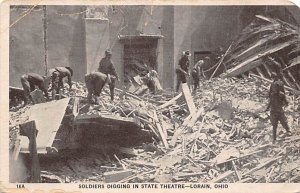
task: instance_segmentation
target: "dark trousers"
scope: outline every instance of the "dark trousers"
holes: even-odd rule
[[[30,92],[34,91],[35,87],[35,85],[30,83],[28,80],[28,75],[23,75],[21,78],[21,82],[24,92],[24,96],[25,94],[24,101],[26,105],[29,101],[32,101],[30,94]]]
[[[199,76],[197,72],[198,71],[194,71],[193,69],[192,74],[194,85],[194,93],[199,86],[200,77]]]
[[[52,78],[52,100],[54,100],[57,93],[58,95],[60,90],[62,87],[63,89],[63,78],[61,77],[59,72],[55,71],[54,73],[53,71]]]
[[[277,133],[278,122],[280,122],[284,129],[288,132],[290,132],[290,129],[288,125],[287,119],[284,113],[283,109],[279,109],[281,110],[271,110],[270,113],[270,117],[271,123],[273,127],[273,139],[275,142]]]
[[[115,79],[115,76],[111,75],[110,76],[110,80],[108,80],[108,76],[100,72],[97,72],[97,75],[93,74],[87,74],[85,77],[85,81],[88,92],[88,96],[87,97],[89,101],[92,101],[92,98],[95,97],[99,97],[106,82],[108,82],[110,91],[111,99],[112,100],[114,100]],[[96,100],[97,103],[97,98],[95,98]]]
[[[187,83],[187,79],[186,74],[178,70],[176,70],[177,78],[176,92],[180,91],[179,90],[180,84],[183,83]]]

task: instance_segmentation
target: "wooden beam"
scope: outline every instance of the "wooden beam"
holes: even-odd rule
[[[204,109],[203,107],[199,109],[197,113],[193,114],[192,114],[186,118],[184,122],[181,127],[177,129],[171,140],[170,144],[173,148],[175,146],[177,139],[182,132],[187,128],[189,128],[193,127],[193,126],[197,121],[200,116],[204,113]]]
[[[269,164],[270,164],[275,161],[283,157],[282,156],[272,159],[260,164],[254,168],[242,174],[242,176],[244,176],[250,174],[251,174],[256,171],[268,165]]]
[[[239,181],[241,181],[241,177],[239,172],[237,170],[236,166],[234,162],[234,160],[232,160],[232,164],[237,177]]]
[[[300,89],[300,87],[296,80],[289,70],[286,70],[288,75],[292,80],[293,82],[296,86],[299,91]]]
[[[118,182],[132,175],[134,173],[130,170],[123,170],[121,171],[117,171],[105,172],[103,175],[106,183]]]
[[[228,177],[229,177],[235,173],[234,171],[229,171],[231,170],[227,171],[221,174],[216,178],[211,180],[209,183],[217,183]]]
[[[79,102],[80,98],[79,97],[75,97],[74,99],[73,110],[73,115],[76,117],[78,115],[79,111]]]
[[[219,165],[229,162],[243,158],[254,154],[262,152],[264,150],[259,150],[257,151],[256,151],[243,155],[239,157],[229,159],[216,164],[217,165]]]
[[[37,152],[37,148],[36,137],[38,130],[37,132],[35,121],[30,121],[23,124],[20,124],[20,135],[27,136],[29,139],[29,149],[31,161],[30,174],[31,172],[30,182],[34,183],[38,183],[41,182],[41,174],[39,160]]]
[[[189,88],[187,83],[183,83],[182,86],[182,91],[184,95],[186,101],[190,114],[194,114],[197,110],[197,109],[193,101],[193,99]]]
[[[182,92],[170,100],[163,104],[159,106],[158,105],[158,109],[162,109],[167,107],[173,104],[174,104],[175,101],[179,99],[182,95]]]
[[[160,136],[161,139],[166,149],[169,149],[169,145],[166,138],[165,133],[164,133],[161,125],[157,116],[157,114],[155,110],[153,112],[153,117],[155,121],[156,126],[158,129]]]
[[[268,65],[264,63],[263,64],[263,65],[268,75],[268,78],[272,77],[271,76],[271,71]]]
[[[269,54],[273,53],[289,46],[296,42],[295,40],[291,40],[286,42],[285,42],[278,45],[275,45],[258,53],[257,53],[251,57],[238,63],[234,64],[235,66],[227,71],[227,74],[224,76],[229,77],[236,76],[245,72],[245,69],[250,70],[247,68],[250,68],[249,65],[253,66],[252,63],[254,61]]]
[[[261,67],[256,67],[255,69],[260,76],[264,78],[266,78],[260,68]]]
[[[160,165],[153,163],[152,163],[141,161],[127,160],[123,160],[130,164],[134,165],[143,166],[150,167],[154,167],[155,168],[160,167]]]
[[[284,86],[285,89],[293,93],[293,94],[300,95],[300,91],[299,91],[287,86]],[[252,73],[249,74],[252,76],[258,78],[267,82],[271,84],[273,82],[271,80],[261,77]]]

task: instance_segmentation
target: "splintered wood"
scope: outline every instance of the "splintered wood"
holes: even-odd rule
[[[82,181],[96,182],[143,183],[168,183],[177,182],[188,183],[192,182],[201,183],[300,183],[300,141],[299,122],[300,118],[299,75],[299,61],[296,53],[300,53],[298,28],[283,21],[262,16],[257,16],[256,20],[246,27],[229,48],[216,66],[220,69],[214,69],[211,79],[200,81],[200,90],[192,95],[188,84],[182,84],[182,92],[178,94],[162,90],[159,94],[150,94],[143,91],[134,94],[127,90],[115,89],[117,95],[112,103],[110,99],[108,86],[104,87],[98,104],[88,104],[86,98],[86,87],[80,83],[75,83],[69,95],[72,99],[67,108],[57,112],[66,114],[61,124],[56,122],[55,128],[66,135],[57,139],[51,138],[52,145],[70,141],[70,136],[79,135],[79,146],[84,152],[74,153],[70,151],[58,154],[65,159],[58,159],[40,167],[52,175],[56,175],[61,179],[77,182]],[[265,111],[268,101],[271,72],[282,73],[289,105],[285,109],[287,120],[293,136],[288,136],[282,128],[278,127],[278,139],[272,144],[272,127],[269,113]],[[10,149],[12,153],[12,160],[17,160],[23,142],[19,140],[19,125],[28,121],[25,107],[15,112],[10,112]],[[214,77],[223,66],[228,70],[219,77]],[[286,53],[294,57],[279,57],[279,52]],[[37,124],[42,134],[43,128]]]

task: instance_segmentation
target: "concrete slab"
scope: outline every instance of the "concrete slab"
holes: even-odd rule
[[[52,146],[54,140],[63,118],[64,117],[66,108],[69,102],[70,98],[63,98],[65,99],[38,104],[32,106],[27,109],[25,113],[28,117],[28,121],[34,120],[35,121],[38,132],[36,140],[37,146],[37,153],[47,153],[46,148]],[[27,140],[27,144],[26,142],[20,142],[21,148],[21,152],[25,153],[29,152],[28,147],[29,145]]]

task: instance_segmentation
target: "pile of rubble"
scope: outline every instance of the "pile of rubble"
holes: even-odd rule
[[[285,85],[296,90],[300,90],[299,72],[300,68],[299,63],[299,31],[298,27],[278,19],[275,19],[259,15],[257,15],[255,20],[245,28],[230,46],[222,59],[222,63],[226,69],[226,77],[232,77],[244,74],[254,74],[267,79],[270,79],[271,73],[273,71],[282,73]]]
[[[299,158],[300,154],[299,107],[298,97],[291,94],[287,96],[290,103],[286,110],[289,124],[293,133],[293,137],[287,137],[279,125],[279,138],[276,144],[272,144],[272,127],[269,121],[268,113],[264,111],[268,102],[268,83],[254,77],[249,77],[244,79],[232,78],[218,78],[211,81],[203,81],[200,90],[188,102],[184,98],[185,94],[164,93],[160,95],[148,95],[138,96],[117,89],[118,96],[114,102],[110,101],[108,88],[104,89],[99,105],[91,105],[85,102],[86,91],[82,84],[76,83],[70,94],[81,98],[79,103],[77,116],[97,114],[103,115],[108,114],[120,117],[131,118],[139,120],[138,130],[149,133],[152,138],[150,143],[148,139],[139,144],[124,146],[117,144],[103,144],[97,147],[100,151],[74,151],[62,154],[60,159],[41,158],[42,175],[47,179],[51,179],[57,182],[82,181],[131,182],[262,182],[299,182],[300,165]],[[16,118],[22,113],[22,108],[11,117],[11,122],[22,122]],[[194,103],[197,110],[191,114],[188,103]],[[75,100],[71,100],[68,111],[72,112]],[[12,140],[16,133],[10,131]],[[16,127],[12,127],[11,131],[16,131]]]
[[[257,20],[251,23],[232,44],[217,64],[212,77],[221,65],[228,69],[222,78],[214,78],[210,80],[202,80],[200,89],[192,96],[186,83],[182,85],[182,92],[178,93],[162,91],[155,94],[147,92],[147,87],[135,84],[124,90],[116,89],[116,98],[112,103],[110,99],[108,86],[104,88],[101,94],[99,104],[89,104],[86,98],[87,92],[84,84],[74,83],[70,93],[61,93],[65,98],[70,98],[61,126],[54,131],[57,133],[52,146],[58,150],[55,159],[47,156],[39,156],[43,180],[54,182],[158,182],[162,183],[175,182],[229,182],[252,183],[285,182],[300,183],[300,141],[299,120],[300,116],[299,91],[299,67],[298,62],[299,48],[299,35],[297,27],[282,21],[261,16],[257,16]],[[267,106],[271,72],[282,73],[289,103],[286,113],[293,136],[286,136],[280,125],[278,129],[278,140],[272,145],[272,127],[269,120],[269,113],[265,111]],[[28,107],[10,112],[10,150],[15,152],[17,139],[19,134],[19,125],[28,121],[28,117],[24,115]],[[79,150],[69,151],[68,143],[76,141]],[[134,80],[138,83],[139,79],[136,75]],[[244,78],[236,78],[231,76],[238,76]],[[288,57],[281,57],[288,53]]]

